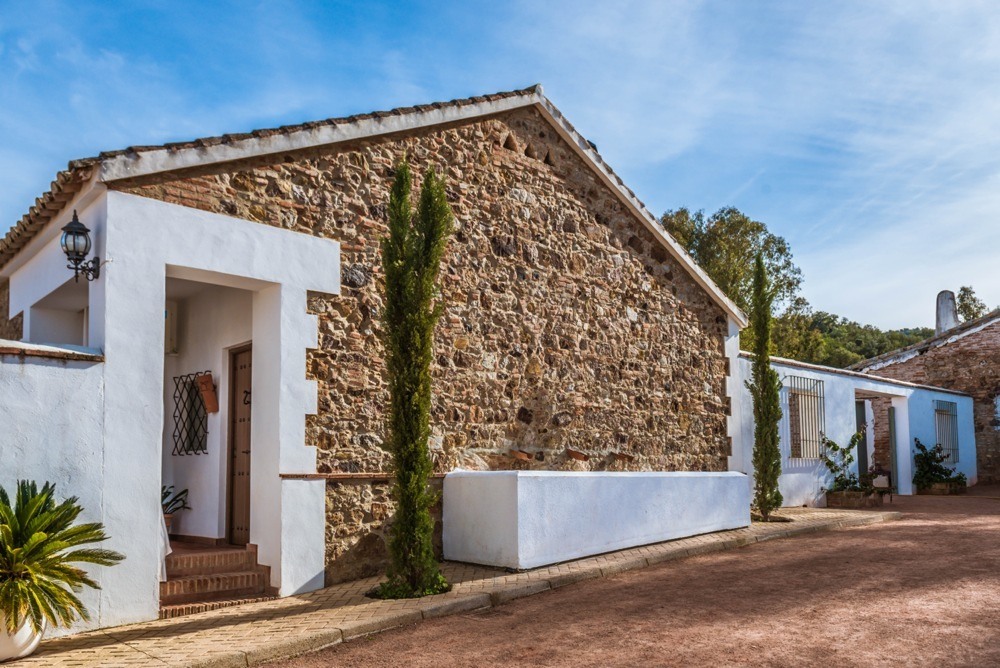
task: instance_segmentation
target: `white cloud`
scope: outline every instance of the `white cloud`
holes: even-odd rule
[[[870,3],[574,2],[452,5],[432,13],[412,7],[263,3],[253,7],[148,7],[140,13],[151,43],[148,49],[132,41],[133,15],[80,4],[40,4],[16,13],[4,10],[0,29],[0,171],[7,186],[0,195],[2,222],[16,220],[67,159],[132,144],[169,141],[500,90],[539,81],[576,126],[587,135],[651,208],[738,206],[788,238],[806,274],[806,293],[815,307],[884,326],[927,324],[937,290],[971,283],[990,304],[1000,303],[1000,283],[992,270],[1000,219],[1000,18],[991,3],[888,2]]]

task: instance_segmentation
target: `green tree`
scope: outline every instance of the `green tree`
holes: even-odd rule
[[[811,326],[813,317],[812,308],[803,297],[794,297],[784,312],[773,320],[772,348],[777,356],[813,363],[821,363],[826,354],[826,344],[822,334]]]
[[[984,315],[988,312],[988,308],[985,303],[976,296],[974,289],[970,286],[962,286],[959,291],[956,298],[957,313],[961,320],[965,322],[976,319]]]
[[[443,309],[438,282],[441,260],[454,225],[443,182],[430,168],[425,174],[415,215],[410,202],[412,181],[409,165],[404,157],[397,166],[389,204],[389,234],[381,241],[382,261],[385,277],[383,322],[383,338],[390,402],[387,429],[387,443],[393,456],[394,482],[392,493],[397,508],[390,530],[388,580],[377,592],[384,598],[409,598],[442,592],[449,588],[434,557],[432,541],[434,522],[429,511],[437,496],[427,487],[433,466],[428,447],[431,400],[431,365],[433,350],[433,333]]]
[[[754,431],[753,462],[755,481],[754,506],[766,522],[773,510],[780,508],[783,500],[777,483],[781,472],[781,461],[779,445],[779,425],[782,415],[780,407],[780,395],[781,383],[777,373],[771,366],[769,353],[772,318],[771,310],[774,297],[774,289],[769,280],[762,253],[755,258],[752,284],[751,321],[755,343],[750,380],[747,384],[752,397],[755,424]]]
[[[726,207],[706,218],[703,211],[692,213],[686,208],[668,211],[661,216],[660,223],[688,252],[730,299],[750,315],[752,307],[752,287],[755,258],[760,255],[771,278],[774,294],[772,304],[781,305],[789,303],[797,293],[802,281],[800,269],[794,264],[789,246],[784,239],[769,232],[764,223],[753,220],[736,208]]]
[[[36,482],[18,481],[13,502],[4,489],[0,487],[0,618],[4,619],[7,633],[14,633],[27,619],[35,632],[41,632],[44,622],[54,626],[70,626],[78,617],[89,621],[89,613],[76,593],[84,587],[100,588],[77,563],[110,566],[124,559],[123,555],[109,550],[85,546],[96,544],[107,539],[102,523],[75,523],[83,510],[76,497],[71,497],[57,504],[54,497],[55,486],[47,482],[39,492]]]

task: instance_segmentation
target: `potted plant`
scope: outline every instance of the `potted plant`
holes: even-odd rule
[[[953,495],[965,493],[967,486],[967,480],[965,475],[943,465],[947,457],[944,453],[941,445],[937,444],[930,448],[922,444],[920,440],[915,438],[915,445],[917,452],[914,456],[915,469],[913,482],[918,494]]]
[[[27,656],[35,650],[47,626],[69,626],[78,618],[89,620],[89,614],[77,594],[83,587],[100,588],[78,564],[112,566],[125,557],[114,551],[86,546],[107,540],[102,523],[74,524],[83,509],[73,496],[57,504],[54,498],[54,485],[46,482],[40,491],[34,481],[18,481],[13,503],[4,489],[0,486],[0,662]]]
[[[186,488],[175,493],[173,484],[170,486],[163,486],[161,489],[161,502],[167,533],[171,533],[174,514],[179,511],[192,508],[187,504],[188,490]]]
[[[822,439],[823,448],[821,458],[828,470],[833,476],[833,483],[823,490],[826,494],[826,507],[861,508],[881,506],[883,491],[876,490],[872,482],[873,477],[869,475],[859,476],[850,469],[855,459],[854,452],[865,435],[864,429],[854,434],[846,446],[840,446],[824,435]]]

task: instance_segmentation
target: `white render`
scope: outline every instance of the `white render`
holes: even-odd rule
[[[203,289],[179,302],[178,353],[165,356],[164,393],[165,412],[164,417],[162,459],[162,484],[189,490],[188,503],[192,508],[175,514],[173,521],[173,534],[210,538],[222,538],[226,536],[227,511],[229,395],[229,351],[252,341],[252,292],[228,287],[186,282],[186,287],[205,285]],[[219,399],[219,411],[207,416],[207,454],[176,456],[172,454],[173,446],[174,377],[201,371],[211,371]],[[168,295],[179,279],[167,278]]]
[[[912,482],[913,473],[914,437],[929,446],[937,442],[934,417],[934,400],[956,402],[958,409],[959,437],[959,461],[956,470],[965,474],[971,486],[977,479],[975,434],[972,413],[972,398],[966,394],[849,371],[772,357],[772,366],[782,379],[790,375],[822,380],[824,384],[826,436],[839,445],[845,445],[856,432],[855,401],[873,395],[889,398],[896,411],[896,447],[897,479],[894,483],[900,495],[914,494]],[[821,506],[825,504],[824,488],[833,480],[821,460],[790,458],[788,416],[783,416],[779,432],[781,437],[782,469],[779,484],[785,506]],[[751,373],[751,358],[741,355],[734,374],[740,393],[734,400],[734,420],[738,425],[729,469],[746,473],[749,484],[753,484],[752,458],[754,421],[752,399],[746,385]],[[782,408],[787,407],[787,390],[782,390]],[[866,420],[871,425],[872,413],[870,405],[866,409]],[[872,453],[872,439],[869,433],[869,453]],[[856,461],[852,470],[858,471]]]
[[[458,471],[447,474],[444,481],[442,530],[445,559],[517,569],[527,569],[621,549],[750,525],[750,497],[745,475],[728,472],[580,472],[554,471]]]
[[[84,509],[80,521],[102,521],[106,480],[103,463],[103,441],[104,413],[100,410],[104,396],[104,366],[100,361],[70,360],[0,354],[0,424],[6,426],[0,448],[3,460],[0,469],[0,485],[13,495],[16,480],[35,480],[40,485],[47,482],[55,483],[57,499],[76,495]],[[79,595],[96,619],[102,613],[100,592],[86,588]],[[54,347],[31,346],[5,341],[3,345],[53,353],[64,352]],[[87,571],[101,579],[102,567],[91,567]],[[49,630],[48,636],[65,634],[63,629]]]
[[[241,313],[238,322],[204,328],[190,351],[215,368],[225,349],[249,335],[254,344],[250,541],[258,545],[258,561],[271,567],[271,584],[284,596],[322,587],[324,574],[325,501],[323,481],[285,478],[316,473],[316,449],[305,444],[305,414],[316,412],[316,385],[306,378],[306,351],[317,346],[317,319],[306,310],[307,291],[339,294],[339,244],[334,241],[99,188],[77,206],[81,218],[92,230],[95,253],[105,261],[100,278],[77,289],[58,246],[58,235],[47,231],[2,272],[10,279],[11,316],[24,312],[28,342],[68,347],[83,341],[103,354],[104,363],[0,359],[0,417],[14,428],[15,437],[0,444],[5,465],[0,472],[0,482],[10,485],[13,478],[56,479],[59,495],[79,495],[90,519],[103,521],[111,538],[105,546],[125,553],[125,562],[95,572],[103,590],[85,594],[94,619],[72,630],[119,625],[157,618],[161,482],[171,483],[191,461],[162,470],[166,411],[164,380],[169,363],[164,354],[164,309],[167,280],[178,279],[245,291],[238,298],[218,288],[208,292]],[[207,502],[208,515],[193,515],[189,521],[200,533],[218,533],[218,509]],[[32,339],[31,311],[44,302],[46,314],[45,341]],[[195,486],[203,493],[220,468],[208,458]],[[64,306],[72,317],[51,318],[49,302]],[[48,228],[63,226],[69,213],[65,210]],[[215,457],[222,441],[214,439]]]

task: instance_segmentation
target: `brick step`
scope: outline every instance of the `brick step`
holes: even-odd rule
[[[165,582],[160,583],[160,605],[165,606],[186,603],[213,601],[229,598],[258,596],[266,592],[269,582],[269,568],[257,566],[256,570],[184,576],[169,579]]]
[[[204,575],[256,570],[257,566],[255,550],[228,548],[222,548],[217,550],[205,549],[194,551],[181,551],[170,554],[166,558],[166,566],[168,579],[196,575]]]
[[[278,596],[271,594],[264,594],[259,596],[247,597],[224,598],[216,600],[174,604],[170,605],[161,605],[159,613],[159,619],[168,619],[219,609],[234,606],[273,600]]]

